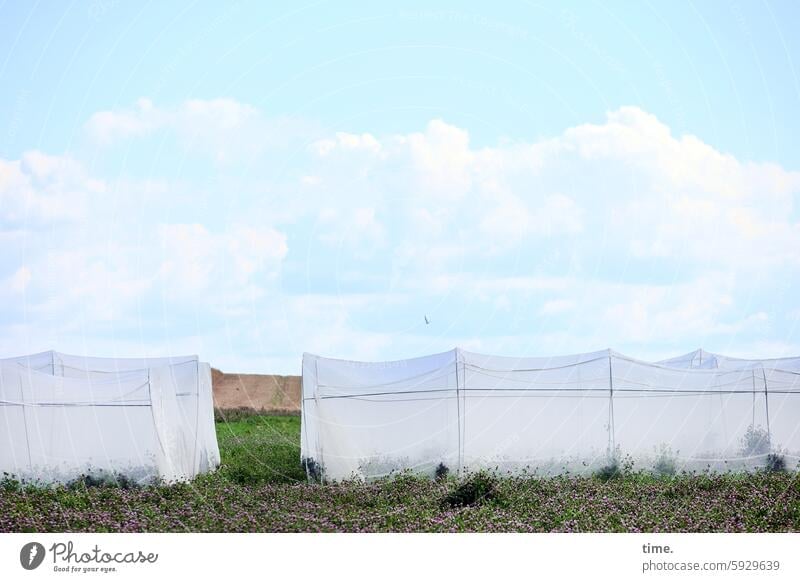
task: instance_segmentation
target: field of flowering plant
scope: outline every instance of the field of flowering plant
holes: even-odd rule
[[[446,532],[721,532],[800,531],[800,476],[791,472],[764,472],[752,474],[655,476],[651,474],[622,472],[611,476],[539,478],[497,477],[482,472],[460,479],[445,474],[434,480],[405,475],[370,483],[351,482],[332,485],[307,484],[299,459],[299,417],[286,416],[256,416],[224,420],[220,418],[217,426],[224,466],[215,474],[203,476],[188,484],[140,487],[123,484],[94,485],[83,482],[57,487],[27,487],[6,479],[0,485],[0,532],[120,531],[125,532],[285,532],[347,531]]]

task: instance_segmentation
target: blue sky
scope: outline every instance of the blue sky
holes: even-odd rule
[[[0,349],[8,355],[50,349],[107,356],[195,352],[226,370],[297,373],[302,351],[359,359],[396,359],[458,346],[506,354],[548,355],[609,347],[651,359],[700,347],[736,355],[777,356],[799,353],[797,285],[800,268],[800,147],[800,47],[796,35],[800,12],[793,2],[549,3],[404,3],[401,8],[364,3],[152,3],[101,0],[85,3],[4,2],[0,11]]]

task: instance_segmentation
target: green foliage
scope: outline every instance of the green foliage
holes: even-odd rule
[[[216,408],[214,410],[215,423],[234,423],[253,418],[262,417],[290,416],[299,418],[299,413],[267,413],[263,410],[259,410],[248,407],[239,407],[235,408],[224,409]]]
[[[16,492],[22,490],[22,484],[11,474],[7,472],[3,472],[2,477],[0,480],[0,490],[7,492]]]
[[[495,500],[498,494],[497,489],[497,479],[492,475],[486,472],[478,472],[468,476],[442,498],[441,506],[451,508],[478,505],[487,502]]]
[[[767,455],[766,460],[765,471],[773,473],[781,473],[786,471],[786,463],[785,458],[782,454],[776,453],[771,453]]]
[[[794,471],[723,474],[679,474],[664,480],[650,471],[633,472],[631,463],[617,452],[609,480],[566,475],[546,477],[475,473],[458,480],[452,473],[437,481],[408,471],[370,482],[354,481],[310,485],[299,457],[300,421],[298,417],[264,416],[217,424],[223,465],[216,473],[200,476],[191,483],[163,484],[124,488],[112,483],[76,483],[71,486],[36,486],[18,483],[10,476],[0,480],[0,532],[188,532],[311,532],[315,531],[388,532],[623,532],[723,532],[800,531],[800,477]]]
[[[626,476],[630,476],[634,474],[634,459],[629,455],[623,455],[619,445],[607,454],[606,464],[602,466],[593,473],[594,477],[602,482],[606,482]]]
[[[435,469],[434,476],[436,480],[441,480],[446,479],[449,473],[449,468],[442,462],[440,462]]]
[[[98,474],[84,474],[66,484],[67,488],[72,490],[79,489],[84,489],[92,487],[117,487],[124,490],[132,489],[142,486],[137,481],[124,474],[110,474],[100,473]]]
[[[617,479],[625,475],[633,473],[633,459],[628,456],[623,456],[620,448],[618,445],[614,450],[612,455],[608,459],[606,464],[598,469],[594,474],[595,478],[603,482],[607,482],[614,479]]]
[[[306,470],[300,460],[300,418],[296,416],[280,415],[282,416],[250,416],[234,422],[217,423],[217,432],[221,455],[222,464],[219,471],[224,478],[242,485],[253,485],[265,483],[292,483],[307,481]]]
[[[677,472],[677,463],[676,456],[668,445],[662,445],[657,452],[655,462],[653,467],[653,471],[656,476],[663,477],[673,477]]]
[[[747,429],[741,440],[741,447],[740,451],[743,457],[750,457],[769,453],[770,449],[770,440],[768,432],[762,428],[751,424]]]
[[[596,471],[595,477],[601,481],[605,482],[622,477],[622,470],[618,461],[616,458],[612,458],[608,463]]]
[[[324,474],[322,466],[314,459],[309,457],[302,459],[301,463],[310,481],[314,483],[322,483],[324,479]]]

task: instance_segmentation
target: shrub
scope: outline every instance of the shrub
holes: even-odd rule
[[[23,487],[21,482],[13,475],[7,472],[3,472],[2,477],[0,480],[0,490],[7,492],[12,492],[21,491]]]
[[[770,452],[770,440],[768,432],[760,427],[750,425],[747,429],[741,440],[741,452],[742,456],[749,457],[766,454]]]
[[[449,468],[441,461],[436,468],[434,474],[437,481],[445,479],[449,473]]]
[[[767,455],[766,460],[765,471],[772,473],[782,473],[786,471],[786,463],[785,459],[783,455],[778,453],[771,453]]]
[[[662,477],[674,476],[677,471],[677,466],[676,459],[669,446],[665,445],[662,445],[657,454],[653,469],[656,475]]]
[[[320,464],[316,462],[314,458],[303,458],[302,463],[303,467],[310,480],[313,482],[318,483],[322,482],[323,474],[322,468]]]
[[[121,489],[128,490],[139,488],[140,484],[134,479],[126,474],[118,473],[92,473],[90,474],[84,474],[66,483],[66,487],[71,490],[91,488],[112,487],[117,487]]]
[[[604,482],[617,478],[622,476],[622,471],[617,459],[613,458],[604,466],[597,470],[595,477]]]
[[[441,502],[442,508],[452,508],[478,505],[496,499],[497,495],[497,483],[495,478],[491,475],[485,472],[479,472],[469,476],[467,479],[457,485],[456,488],[446,494]]]

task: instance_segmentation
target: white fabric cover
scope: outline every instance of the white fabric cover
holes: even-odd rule
[[[316,466],[324,466],[327,478],[344,478],[354,475],[383,475],[400,463],[404,467],[430,471],[439,461],[454,466],[458,459],[458,407],[455,351],[440,354],[396,362],[369,363],[334,360],[305,354],[303,360],[303,383],[301,455],[309,474],[313,476]]]
[[[431,474],[440,463],[457,472],[482,468],[552,474],[593,472],[613,459],[645,469],[667,461],[680,470],[735,470],[762,467],[769,452],[780,452],[792,468],[800,457],[800,373],[768,364],[713,368],[663,365],[640,361],[609,350],[578,355],[538,358],[514,358],[479,354],[457,349],[440,354],[403,361],[366,363],[303,355],[302,458],[311,479],[372,478],[407,469]],[[747,442],[748,429],[758,437]]]
[[[0,418],[0,434],[6,433],[11,457],[0,457],[0,470],[25,478],[47,482],[73,479],[84,472],[121,472],[138,480],[146,480],[156,476],[166,481],[185,480],[218,467],[220,458],[214,425],[210,366],[194,356],[167,358],[87,358],[55,352],[0,360],[0,365],[11,383],[2,388],[14,394],[14,378],[23,378],[34,399],[54,386],[60,387],[45,404],[49,410],[65,409],[62,413],[52,412],[62,423],[52,422],[51,442],[66,431],[80,435],[68,455],[51,454],[46,447],[42,449],[46,462],[29,457],[27,468],[19,463],[18,446],[31,441],[30,424],[19,425],[19,419],[47,415],[39,410],[44,406],[3,397],[0,406],[7,414]],[[132,378],[143,387],[134,402],[123,401],[107,404],[119,386],[127,386]],[[95,427],[106,428],[102,442],[91,430],[82,432],[82,424],[66,425],[71,420],[85,418],[90,413]],[[122,451],[127,447],[128,453],[117,452],[103,462],[98,461],[98,447]],[[157,436],[158,449],[154,455],[151,447],[153,434]],[[73,410],[77,394],[81,397],[79,410]],[[8,410],[15,406],[24,408],[25,414]],[[126,455],[135,456],[138,462],[134,464]]]
[[[750,359],[736,358],[706,351],[702,349],[698,349],[693,352],[658,362],[657,363],[671,367],[681,368],[722,369],[731,370],[754,369],[765,367],[786,370],[800,371],[800,356],[764,359]]]
[[[0,363],[18,363],[30,369],[53,375],[55,375],[55,360],[56,354],[53,350],[40,353],[15,357],[0,359]]]

